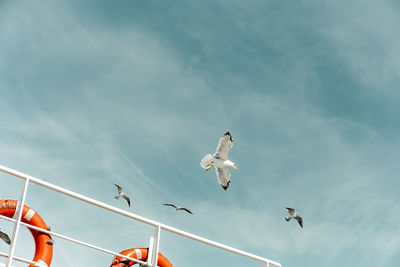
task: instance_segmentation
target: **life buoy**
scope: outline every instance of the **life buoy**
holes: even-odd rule
[[[53,249],[53,243],[52,239],[49,234],[44,233],[33,229],[28,228],[32,235],[34,239],[35,243],[35,253],[33,261],[37,263],[42,267],[49,267],[52,259]],[[24,204],[23,211],[21,221],[28,224],[47,230],[49,229],[41,217],[32,209]],[[14,200],[5,199],[7,200],[0,199],[0,214],[10,218],[14,217],[15,213],[17,209],[18,202]],[[35,267],[35,265],[29,265],[29,267]]]
[[[147,261],[148,252],[148,248],[131,248],[120,252],[120,254],[143,261]],[[132,266],[137,263],[121,257],[117,256],[116,256],[110,266],[111,267],[125,267]],[[168,259],[164,257],[161,253],[158,253],[158,255],[157,266],[164,267],[173,267],[173,266],[169,261]]]

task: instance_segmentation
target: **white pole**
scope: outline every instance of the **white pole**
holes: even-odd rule
[[[151,236],[150,238],[148,250],[147,261],[147,265],[145,266],[151,266],[152,264],[151,260],[152,260],[153,251],[154,245],[154,237]]]
[[[29,179],[28,177],[25,181],[24,185],[19,202],[17,203],[17,207],[14,214],[17,214],[17,218],[15,224],[14,222],[14,226],[11,244],[9,251],[8,258],[6,263],[6,267],[10,267],[13,259],[13,256],[15,249],[16,242],[18,234],[22,216],[27,189],[29,183]]]
[[[151,264],[152,262],[152,266],[156,267],[157,266],[158,258],[159,245],[160,239],[160,233],[161,229],[160,225],[158,225],[155,230],[154,243],[152,259]]]

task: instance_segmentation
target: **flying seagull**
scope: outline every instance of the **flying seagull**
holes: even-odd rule
[[[220,139],[215,154],[211,155],[212,154],[206,154],[201,161],[200,166],[206,170],[206,171],[210,170],[214,165],[219,183],[225,191],[229,187],[231,174],[227,168],[231,167],[237,171],[236,164],[229,160],[228,159],[228,154],[231,149],[233,145],[233,140],[230,132],[226,132]]]
[[[0,232],[0,238],[6,243],[10,245],[11,243],[11,241],[8,235],[5,233],[1,231]]]
[[[297,213],[296,214],[295,209],[286,207],[287,210],[288,208],[289,216],[285,216],[285,220],[288,221],[289,221],[293,218],[297,220],[301,227],[303,228],[303,220],[301,216]]]
[[[122,192],[122,190],[123,188],[118,185],[113,183],[118,189],[118,195],[115,196],[115,199],[120,199],[118,198],[123,197],[128,203],[129,208],[130,206],[130,198],[125,194],[127,193]]]
[[[170,206],[174,208],[175,210],[176,211],[183,210],[191,214],[193,214],[191,211],[186,208],[177,206],[171,203],[163,203],[163,205]]]

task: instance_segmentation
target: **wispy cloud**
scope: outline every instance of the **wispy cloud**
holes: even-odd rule
[[[396,239],[400,206],[397,203],[399,141],[396,135],[389,138],[367,115],[376,112],[380,115],[374,118],[390,124],[390,119],[396,116],[393,106],[382,111],[380,105],[394,102],[397,96],[393,84],[396,80],[397,37],[391,35],[397,20],[388,1],[377,7],[377,16],[388,17],[379,24],[368,20],[368,5],[356,5],[356,0],[346,6],[324,3],[317,6],[321,12],[310,13],[310,4],[300,7],[292,4],[272,6],[254,1],[255,6],[237,2],[228,9],[224,0],[215,4],[218,17],[201,15],[196,9],[187,9],[188,6],[174,6],[153,24],[148,20],[155,16],[129,17],[130,24],[119,21],[118,27],[100,20],[95,14],[81,11],[74,3],[8,4],[7,11],[2,11],[0,38],[0,69],[5,78],[0,81],[0,163],[125,209],[126,203],[113,200],[115,189],[111,182],[119,183],[133,196],[133,212],[221,242],[282,261],[286,267],[302,262],[320,262],[324,266],[333,266],[340,257],[348,260],[343,266],[356,264],[392,264],[400,247]],[[57,231],[117,249],[148,243],[152,230],[62,197],[57,197],[34,186],[30,188],[30,201]],[[232,183],[227,191],[221,189],[213,172],[206,173],[198,166],[203,155],[214,151],[219,137],[226,131],[231,130],[235,143],[229,156],[239,165],[239,172],[232,174]],[[191,257],[205,251],[195,245],[180,253],[174,251],[187,243],[166,234],[161,248],[174,256],[180,254],[176,261],[187,265]],[[176,201],[195,212],[193,216],[181,216],[162,206],[163,201]],[[284,222],[285,206],[294,206],[304,217],[304,230],[296,222]],[[333,88],[335,79],[349,78],[345,86],[354,85],[354,91],[336,94],[325,89]],[[159,29],[161,22],[177,15],[189,16],[196,10],[192,23],[180,24],[180,19],[174,19],[163,32]],[[68,257],[65,251],[55,250],[55,266]],[[83,258],[85,253],[58,240],[61,247],[78,253]],[[89,227],[81,227],[69,222],[79,216]],[[24,250],[29,251],[29,235],[21,238]],[[13,197],[12,188],[4,188],[1,193]],[[327,20],[321,19],[326,10],[334,10]],[[339,107],[347,100],[350,108],[342,112]],[[97,253],[87,252],[87,262],[95,264],[91,257]],[[354,19],[354,12],[358,7],[365,11]],[[53,197],[57,207],[49,207],[47,201]],[[112,232],[101,240],[98,232]],[[376,38],[363,30],[367,24]],[[384,97],[373,98],[384,88]],[[218,258],[215,263],[220,265],[226,262]],[[208,24],[199,23],[209,16]],[[326,82],[324,74],[334,78]],[[96,266],[104,263],[101,259],[96,260]],[[3,189],[7,179],[0,179]],[[66,220],[59,220],[61,211]],[[322,23],[320,28],[313,19]]]
[[[398,61],[396,59],[400,54],[399,46],[400,38],[392,33],[399,21],[397,14],[398,8],[393,2],[389,1],[378,2],[374,1],[367,5],[362,5],[360,1],[353,1],[344,6],[333,4],[328,4],[327,8],[335,11],[328,18],[330,22],[323,31],[324,35],[330,40],[335,51],[347,64],[351,69],[357,80],[363,83],[368,91],[377,94],[384,94],[388,97],[399,97],[392,88],[400,77]],[[353,10],[360,11],[355,15]]]

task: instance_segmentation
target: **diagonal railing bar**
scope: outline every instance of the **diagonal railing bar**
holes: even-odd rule
[[[29,260],[25,259],[15,256],[13,256],[13,260],[21,262],[30,264],[32,265],[39,266],[36,262]],[[0,257],[4,257],[7,258],[9,257],[9,254],[7,253],[0,252]],[[0,264],[0,267],[5,265]]]
[[[57,186],[34,177],[18,171],[8,168],[4,166],[0,165],[0,171],[21,179],[25,180],[29,179],[29,183],[30,182],[65,195],[79,200],[112,212],[126,217],[152,226],[181,236],[221,249],[246,257],[265,263],[278,267],[282,267],[280,263],[243,251],[196,235],[189,233],[167,225],[158,222],[126,211],[96,200],[74,192],[64,188]]]
[[[129,257],[125,255],[119,254],[119,253],[96,246],[90,244],[85,242],[80,241],[52,231],[46,230],[42,228],[38,227],[22,222],[20,222],[20,224],[28,228],[32,229],[58,237],[87,247],[104,252],[110,254],[114,256],[119,256],[138,263],[143,264],[148,264],[148,263]],[[16,220],[2,215],[0,215],[0,218],[3,219],[13,222],[16,222]]]

